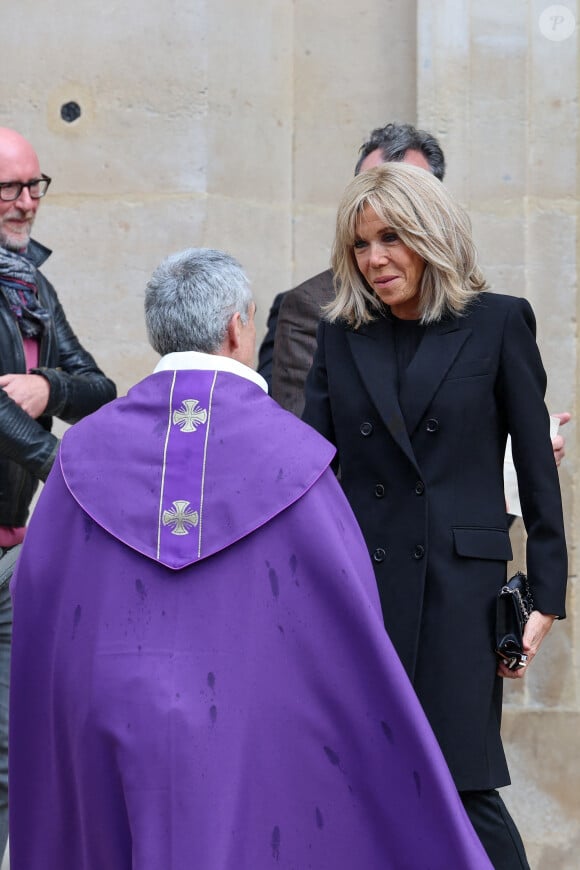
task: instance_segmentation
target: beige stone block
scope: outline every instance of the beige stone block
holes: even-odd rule
[[[526,106],[518,97],[493,100],[487,100],[481,95],[478,101],[479,112],[473,120],[470,147],[470,163],[471,169],[469,187],[470,204],[480,208],[485,202],[501,210],[506,200],[509,209],[509,201],[525,195],[527,182],[527,143],[523,134]],[[484,67],[487,78],[493,80],[492,63],[485,63]],[[502,116],[512,119],[508,125],[497,125],[497,119]],[[489,132],[493,130],[491,142]]]
[[[530,299],[543,316],[552,317],[561,323],[566,314],[570,315],[574,314],[574,295],[570,291],[575,289],[577,277],[576,241],[577,225],[576,215],[570,211],[561,209],[556,202],[533,200],[527,216],[528,251],[526,256],[529,273]]]
[[[571,599],[574,580],[578,573],[578,549],[579,539],[578,535],[577,514],[574,508],[575,482],[575,458],[578,454],[577,441],[577,433],[578,429],[574,418],[565,428],[561,430],[566,440],[566,455],[559,469],[559,476],[562,498],[566,537],[568,545],[569,599]],[[564,404],[554,401],[548,404],[549,409],[557,411],[568,408]],[[578,613],[574,624],[580,626],[580,613]],[[577,675],[580,677],[580,670]]]
[[[414,123],[415,118],[415,6],[402,0],[392,0],[388,3],[368,3],[357,6],[346,4],[321,4],[315,0],[298,0],[295,4],[294,37],[294,197],[299,207],[305,203],[335,207],[343,189],[352,176],[360,145],[373,128],[394,121]]]
[[[332,243],[334,238],[336,214],[336,208],[321,209],[303,208],[296,211],[293,223],[294,239],[293,264],[293,286],[329,268]]]
[[[526,269],[527,279],[527,295],[535,311],[537,322],[538,342],[548,375],[548,400],[551,410],[573,410],[577,392],[574,376],[577,358],[576,304],[574,295],[577,284],[577,265],[575,252],[577,222],[575,216],[554,206],[542,203],[534,205],[528,216]]]
[[[212,40],[208,44],[209,107],[208,128],[208,192],[232,197],[290,204],[292,181],[293,94],[292,89],[292,4],[281,4],[271,0],[257,0],[236,4],[228,0],[218,0],[206,6]]]
[[[469,97],[472,104],[477,106],[477,111],[471,112],[470,161],[471,166],[470,203],[477,207],[489,199],[495,202],[522,196],[526,191],[526,120],[527,116],[526,59],[527,38],[525,17],[520,3],[508,3],[493,0],[489,3],[472,5],[470,20],[470,56]]]
[[[522,297],[526,296],[525,266],[523,263],[519,265],[506,265],[504,264],[488,266],[486,262],[484,271],[487,280],[492,292],[502,293],[514,296]]]
[[[489,0],[484,4],[480,3],[471,5],[470,14],[471,38],[471,45],[478,42],[489,44],[497,52],[503,56],[509,53],[514,47],[514,43],[518,46],[525,45],[527,34],[527,0],[515,0],[507,5],[504,0]]]
[[[507,711],[504,715],[502,731],[512,778],[512,787],[504,790],[502,794],[518,826],[524,840],[531,866],[536,870],[576,870],[578,863],[578,850],[580,846],[580,805],[577,786],[580,773],[580,715],[576,712],[534,712]]]
[[[568,584],[567,601],[567,621],[573,637],[572,647],[570,652],[572,664],[574,669],[574,676],[575,698],[574,709],[580,710],[580,644],[579,640],[580,620],[580,605],[579,582],[575,562],[578,558],[572,553],[573,557],[571,561],[570,576]]]
[[[153,270],[168,254],[185,248],[205,244],[206,202],[204,198],[180,198],[152,200],[142,202],[88,198],[72,207],[67,200],[47,199],[39,216],[35,228],[38,239],[54,250],[43,271],[54,284],[71,324],[82,342],[94,355],[101,367],[116,381],[121,392],[149,372],[156,359],[146,342],[143,315],[144,288]]]
[[[495,201],[484,207],[476,203],[468,209],[472,224],[474,239],[478,253],[479,262],[487,277],[489,269],[510,268],[519,268],[523,271],[526,253],[526,232],[524,208],[521,202],[509,203]],[[496,288],[501,291],[513,294],[513,290],[508,286]]]
[[[433,133],[438,139],[445,153],[447,165],[445,183],[464,205],[470,203],[470,186],[472,169],[468,157],[470,152],[471,132],[469,127],[470,109],[470,66],[469,49],[471,4],[466,0],[442,0],[436,4],[428,0],[417,0],[417,67],[418,71],[417,90],[417,113],[419,125]]]
[[[578,27],[573,35],[562,41],[552,41],[539,31],[538,18],[547,5],[543,0],[533,0],[530,20],[528,61],[529,89],[531,95],[529,117],[529,188],[532,195],[550,198],[575,199],[577,165],[578,83],[576,69],[578,50]],[[578,3],[569,2],[563,4],[575,12],[578,21]]]
[[[491,202],[482,208],[476,203],[468,210],[472,221],[473,235],[478,253],[479,262],[492,291],[517,296],[526,296],[526,271],[525,267],[526,249],[526,230],[523,204],[517,200],[506,202]]]
[[[240,261],[250,280],[257,305],[256,326],[259,344],[265,331],[265,324],[271,303],[275,295],[291,286],[290,253],[290,223],[286,210],[279,206],[215,196],[210,200],[204,238],[206,245],[228,251]]]
[[[547,635],[526,679],[529,677],[528,689],[530,705],[545,708],[564,708],[571,709],[577,704],[578,696],[576,681],[576,674],[572,652],[575,636],[574,623],[569,618],[555,624]]]

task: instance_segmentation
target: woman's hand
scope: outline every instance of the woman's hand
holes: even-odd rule
[[[543,614],[538,611],[533,611],[530,616],[524,630],[523,639],[523,648],[524,652],[527,656],[527,662],[526,666],[515,670],[510,670],[507,666],[499,663],[497,672],[498,676],[513,679],[522,679],[524,676],[531,662],[537,653],[544,638],[552,626],[556,618],[554,615]]]

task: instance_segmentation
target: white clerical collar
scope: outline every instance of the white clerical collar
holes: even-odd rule
[[[193,352],[175,352],[163,356],[155,367],[154,372],[178,370],[200,370],[223,371],[242,377],[254,383],[267,393],[269,389],[264,378],[251,368],[229,357],[191,351]]]

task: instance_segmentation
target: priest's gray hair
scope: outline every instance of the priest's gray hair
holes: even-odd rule
[[[197,351],[207,353],[217,353],[223,344],[231,317],[238,311],[244,324],[248,322],[252,300],[249,282],[241,266],[235,258],[223,252],[208,248],[193,248],[168,256],[156,269],[147,285],[145,295],[145,321],[150,344],[161,356],[174,352]]]

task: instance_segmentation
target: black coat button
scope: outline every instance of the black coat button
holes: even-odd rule
[[[386,551],[382,548],[378,547],[373,553],[372,558],[376,563],[380,563],[384,561],[386,557]]]
[[[430,433],[437,432],[439,428],[439,424],[438,420],[434,418],[429,418],[426,423],[426,431]]]
[[[369,422],[363,422],[360,427],[360,432],[363,436],[368,437],[366,436],[372,435],[371,434],[373,430],[373,425]]]
[[[417,545],[414,550],[413,554],[413,558],[417,560],[419,560],[423,558],[425,554],[425,548],[421,545]]]
[[[422,481],[418,481],[415,486],[415,492],[417,495],[421,495],[424,493],[425,487],[424,483]]]
[[[385,494],[385,489],[384,485],[379,483],[380,484],[376,484],[374,492],[376,497],[379,498],[383,498]]]

